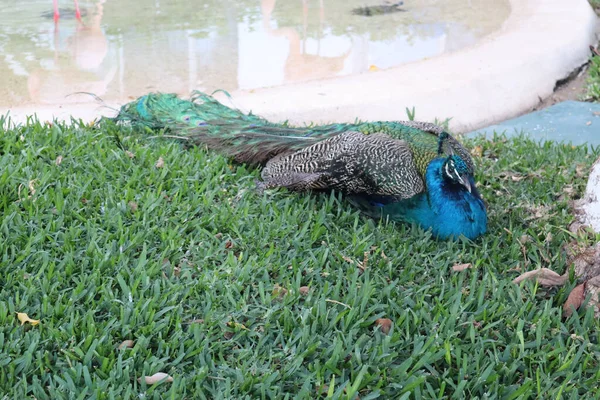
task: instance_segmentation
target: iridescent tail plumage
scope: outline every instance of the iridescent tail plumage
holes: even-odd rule
[[[373,216],[388,216],[394,220],[415,223],[425,228],[431,228],[436,236],[441,237],[463,234],[472,239],[485,232],[487,220],[485,208],[475,187],[473,162],[468,151],[440,126],[431,123],[411,121],[381,121],[349,124],[345,123],[298,127],[270,122],[258,116],[225,106],[210,95],[195,91],[189,101],[172,94],[150,93],[124,105],[112,121],[154,131],[167,131],[165,137],[176,138],[198,145],[204,145],[238,162],[261,166],[261,180],[258,184],[258,189],[285,188],[296,191],[315,190],[336,190],[355,200],[363,212]]]
[[[251,113],[246,114],[238,110],[226,106],[207,94],[195,91],[189,100],[185,100],[174,94],[150,93],[122,106],[117,116],[111,119],[118,123],[128,123],[135,127],[143,127],[155,130],[167,130],[184,140],[200,145],[205,145],[212,149],[243,163],[263,165],[273,157],[297,151],[313,145],[318,142],[350,131],[359,132],[368,135],[378,133],[385,134],[396,139],[406,140],[427,161],[439,152],[439,147],[447,141],[439,139],[446,134],[438,125],[420,122],[406,121],[390,122],[386,121],[351,124],[339,123],[315,126],[291,127],[285,123],[281,124],[273,123]],[[419,170],[424,173],[426,162],[419,162]],[[449,141],[455,141],[450,136]]]

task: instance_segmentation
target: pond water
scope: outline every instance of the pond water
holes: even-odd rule
[[[52,0],[0,0],[0,114],[8,108],[25,105],[94,102],[90,96],[72,93],[91,92],[107,101],[125,101],[149,91],[175,92],[184,95],[196,89],[205,91],[251,89],[351,74],[366,73],[423,59],[463,48],[500,28],[510,13],[509,0],[406,0],[398,12],[369,16],[355,14],[352,9],[391,4],[376,0],[213,0],[201,1],[127,0],[79,1],[83,16],[82,24],[75,19],[72,0],[59,0],[62,16],[56,25],[52,18]]]

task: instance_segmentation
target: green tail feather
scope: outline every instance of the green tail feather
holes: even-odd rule
[[[222,104],[212,97],[200,92],[194,92],[190,101],[181,99],[174,94],[152,93],[141,97],[123,106],[112,120],[118,123],[128,123],[135,127],[149,128],[153,130],[165,129],[174,132],[183,139],[198,145],[205,145],[226,155],[232,157],[237,161],[252,164],[264,164],[270,159],[280,154],[296,151],[313,144],[318,141],[318,137],[304,136],[310,131],[306,129],[288,127],[284,124],[273,124],[262,118],[251,114],[244,114],[238,110],[232,109]]]
[[[441,134],[430,129],[440,129],[432,125],[429,129],[424,129],[421,122],[411,127],[412,122],[380,122],[349,124],[335,124],[307,127],[291,127],[285,124],[272,123],[251,113],[245,114],[238,110],[227,107],[209,95],[196,91],[189,100],[183,100],[174,94],[150,93],[124,105],[112,120],[118,123],[128,123],[135,127],[149,128],[153,130],[168,130],[180,137],[197,145],[205,145],[242,163],[257,164],[264,164],[273,157],[297,151],[312,145],[321,140],[349,131],[358,131],[364,134],[383,133],[396,138],[405,140],[421,150],[424,160],[435,156],[442,141]],[[427,130],[430,134],[424,134]]]

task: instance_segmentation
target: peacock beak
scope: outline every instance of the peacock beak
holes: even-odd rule
[[[461,175],[461,184],[467,189],[470,194],[472,190],[470,182],[468,175],[464,174],[465,175]]]

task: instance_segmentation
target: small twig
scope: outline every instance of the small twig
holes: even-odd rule
[[[190,140],[190,138],[189,137],[185,137],[173,135],[159,135],[155,136],[152,136],[148,137],[149,139],[162,138],[170,138],[184,140]]]
[[[352,309],[352,307],[348,305],[335,300],[327,299],[324,301],[336,304],[341,305],[349,309]]]

